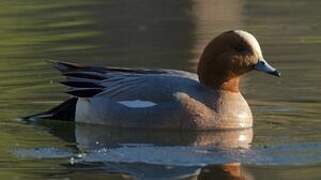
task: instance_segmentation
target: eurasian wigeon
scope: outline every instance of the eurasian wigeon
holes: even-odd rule
[[[51,110],[30,117],[59,119],[87,123],[102,124],[115,127],[144,128],[189,129],[205,130],[210,129],[235,129],[252,127],[253,123],[251,110],[239,90],[240,77],[249,71],[256,70],[277,76],[281,76],[279,72],[264,60],[259,43],[253,35],[240,29],[222,33],[208,44],[201,55],[198,66],[197,74],[178,70],[156,69],[138,69],[107,67],[84,66],[72,63],[60,62],[55,62],[55,66],[67,79],[61,83],[69,87],[67,93],[74,96]]]

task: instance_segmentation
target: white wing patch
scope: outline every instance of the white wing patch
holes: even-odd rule
[[[126,106],[132,108],[141,108],[152,107],[158,105],[155,103],[150,101],[134,100],[128,100],[126,101],[118,101],[118,103]]]

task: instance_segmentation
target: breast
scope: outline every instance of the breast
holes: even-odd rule
[[[183,107],[184,111],[184,117],[182,122],[183,128],[190,129],[236,129],[247,128],[252,127],[253,123],[251,111],[247,103],[243,97],[240,93],[234,93],[227,91],[218,91],[217,94],[210,96],[206,99],[197,99],[184,93],[176,94]]]
[[[217,100],[215,111],[216,111],[216,115],[215,119],[217,122],[218,127],[226,129],[230,129],[249,128],[253,126],[253,122],[252,113],[248,104],[240,92],[236,93],[227,91],[221,91]]]

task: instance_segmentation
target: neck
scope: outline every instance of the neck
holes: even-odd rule
[[[200,79],[201,84],[203,84],[211,88],[221,90],[233,92],[239,92],[240,77],[238,76],[236,77],[229,78],[226,80],[217,80],[213,79],[210,81],[202,81],[204,80]]]
[[[221,84],[220,83],[217,87],[220,89],[233,92],[239,92],[239,89],[240,77],[235,77],[233,78],[232,78],[226,81]]]

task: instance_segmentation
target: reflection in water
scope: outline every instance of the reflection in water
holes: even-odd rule
[[[216,165],[206,166],[201,168],[193,167],[183,167],[163,166],[143,164],[139,163],[125,164],[117,164],[109,163],[103,165],[98,163],[96,164],[87,164],[72,166],[73,167],[68,166],[71,170],[72,173],[77,173],[77,170],[72,170],[77,168],[74,167],[81,168],[87,168],[94,167],[101,170],[96,170],[95,173],[99,174],[105,172],[114,173],[118,173],[122,170],[121,179],[158,179],[175,179],[198,180],[211,180],[215,179],[222,180],[254,180],[254,178],[247,169],[243,167],[236,163],[234,163],[223,165]],[[82,177],[86,177],[85,173]],[[101,167],[104,166],[104,168]]]
[[[252,175],[244,168],[238,163],[229,163],[231,164],[219,165],[210,165],[202,168],[202,169],[197,179],[204,180],[216,179],[229,180],[250,180],[254,179]]]
[[[112,129],[103,126],[80,124],[75,124],[74,136],[77,150],[80,154],[76,155],[72,165],[67,165],[71,168],[76,167],[98,167],[107,172],[125,173],[140,179],[170,179],[186,177],[200,179],[214,178],[227,179],[235,179],[247,177],[251,177],[250,173],[242,167],[240,163],[233,160],[238,153],[248,149],[253,137],[253,129],[209,132],[190,132],[184,131],[180,132],[170,131],[149,131],[136,129]],[[51,128],[50,132],[64,139],[67,137],[64,130],[57,128]],[[206,159],[214,158],[217,159],[217,165],[207,165]]]
[[[213,147],[222,149],[227,148],[241,148],[248,149],[253,137],[253,130],[251,129],[240,130],[222,131],[196,132],[191,132],[181,131],[177,132],[173,131],[165,131],[130,129],[113,129],[103,126],[97,126],[82,124],[75,124],[75,139],[78,148],[86,150],[94,149],[98,149],[102,147],[116,147],[120,144],[152,144],[158,146],[180,146]]]

